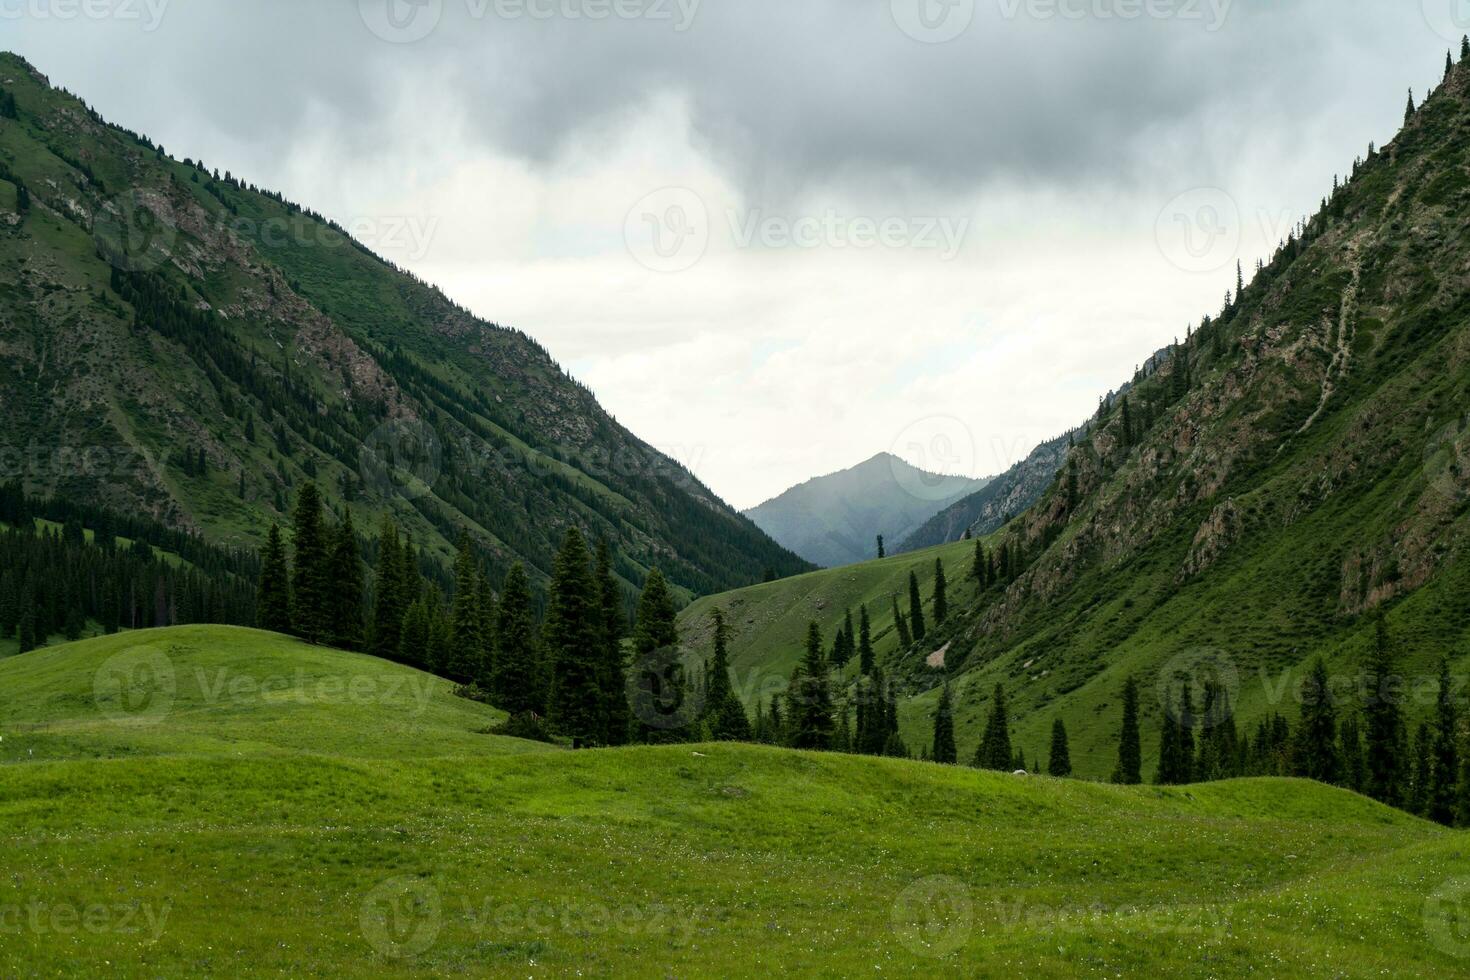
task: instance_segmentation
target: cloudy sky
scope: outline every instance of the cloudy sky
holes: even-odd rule
[[[922,466],[975,475],[997,472],[1084,417],[1145,357],[1220,305],[1238,258],[1253,267],[1372,142],[1386,143],[1401,122],[1406,93],[1436,83],[1450,41],[1470,29],[1467,0],[312,0],[0,0],[0,47],[17,51],[114,120],[333,216],[488,319],[534,334],[631,429],[684,462],[733,504],[747,508],[799,481],[891,450]]]

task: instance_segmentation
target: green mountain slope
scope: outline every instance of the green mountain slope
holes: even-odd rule
[[[886,452],[854,467],[805,482],[744,513],[779,544],[818,566],[835,567],[856,563],[876,555],[876,536],[883,535],[892,548],[935,514],[987,484],[985,480],[927,473]]]
[[[87,704],[119,637],[0,662],[0,724],[0,815],[9,833],[0,857],[0,908],[10,910],[0,968],[7,975],[67,975],[81,962],[106,962],[109,975],[668,975],[691,976],[944,974],[1245,976],[1249,975],[1446,976],[1461,968],[1455,884],[1470,873],[1461,837],[1337,789],[1286,780],[1248,780],[1179,789],[1132,788],[1009,776],[926,764],[723,745],[515,754],[504,740],[465,741],[455,709],[437,693],[418,733],[397,729],[403,702],[382,699],[378,734],[346,699],[325,699],[305,708],[245,694],[206,702],[182,693],[161,717],[145,702],[160,686],[136,674],[134,713],[116,714],[108,685]],[[397,668],[238,630],[205,634],[185,627],[138,637],[169,653],[179,677],[233,663],[237,678],[261,681],[303,659],[315,680],[384,676]],[[85,742],[58,738],[74,722],[136,754],[93,758]],[[12,747],[37,737],[37,759]]]
[[[924,660],[943,644],[956,688],[956,723],[962,759],[975,750],[996,682],[1008,687],[1017,743],[1033,759],[1044,753],[1053,718],[1065,719],[1079,775],[1105,778],[1114,764],[1121,688],[1129,675],[1141,683],[1145,771],[1152,772],[1163,705],[1156,692],[1160,678],[1223,679],[1245,729],[1270,711],[1297,716],[1296,682],[1314,657],[1323,655],[1336,682],[1349,691],[1372,638],[1372,615],[1383,611],[1406,682],[1432,685],[1442,654],[1461,669],[1470,617],[1470,515],[1470,179],[1470,65],[1460,64],[1392,142],[1354,166],[1354,175],[1217,317],[1207,319],[1183,344],[1151,360],[1122,398],[1109,403],[1036,504],[990,538],[1025,554],[1025,571],[1014,582],[961,602],[956,615],[921,648],[892,654],[884,666],[920,690],[901,711],[910,745],[926,742],[941,677]],[[786,663],[786,637],[744,638],[747,662]],[[1411,721],[1427,715],[1433,697],[1406,700]],[[830,634],[841,609],[808,609]],[[734,607],[761,592],[749,590],[705,602]]]
[[[7,419],[0,457],[33,495],[60,495],[204,532],[220,543],[258,545],[303,482],[314,478],[337,510],[350,505],[364,531],[389,513],[441,560],[461,527],[467,528],[497,576],[518,558],[544,576],[561,535],[573,523],[616,544],[619,575],[633,585],[656,563],[685,591],[708,592],[806,568],[677,465],[622,428],[529,337],[476,319],[436,290],[387,264],[327,222],[236,178],[177,160],[146,140],[107,124],[14,55],[0,54],[0,86],[16,100],[18,119],[0,118],[0,409]]]

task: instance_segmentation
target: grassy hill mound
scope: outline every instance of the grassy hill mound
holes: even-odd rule
[[[123,633],[45,649],[0,661],[0,762],[142,755],[212,755],[249,756],[301,753],[367,758],[468,756],[548,750],[549,746],[477,733],[505,720],[503,712],[454,696],[452,683],[416,670],[367,656],[312,646],[275,634],[231,627],[194,626]]]
[[[1462,966],[1457,882],[1470,876],[1467,839],[1336,789],[1286,780],[1247,780],[1174,790],[1006,776],[927,764],[727,745],[514,754],[519,744],[465,733],[491,715],[435,686],[414,729],[401,728],[406,699],[395,694],[362,706],[340,698],[297,696],[320,677],[394,678],[402,669],[257,633],[179,628],[28,654],[0,664],[1,818],[9,833],[0,861],[0,974],[53,975],[105,960],[112,975],[693,975],[816,974],[1236,975],[1445,976]],[[177,682],[168,712],[140,699],[117,719],[118,700],[95,695],[93,678],[115,657],[142,646],[169,657]],[[211,698],[190,679],[196,666],[255,678],[299,664],[308,680],[284,695],[242,703]],[[9,746],[36,738],[36,758]]]

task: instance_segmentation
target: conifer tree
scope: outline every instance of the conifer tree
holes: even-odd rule
[[[1414,101],[1412,87],[1409,91],[1407,106],[1405,116],[1405,124],[1409,123],[1412,119],[1416,111]]]
[[[796,698],[793,707],[793,747],[805,749],[828,749],[832,746],[834,725],[831,695],[827,675],[827,666],[823,656],[823,641],[818,623],[810,622],[808,631],[805,655],[792,680],[790,697]]]
[[[549,715],[555,729],[570,738],[575,749],[600,744],[603,729],[602,690],[599,680],[603,659],[600,602],[590,568],[590,557],[581,533],[573,527],[567,534],[554,563],[544,630],[546,652],[552,669]]]
[[[1054,720],[1051,737],[1050,750],[1047,771],[1053,777],[1065,778],[1071,775],[1072,769],[1067,733],[1062,719],[1059,717]]]
[[[884,536],[880,534],[881,535],[877,535],[877,558],[882,559],[886,557],[884,540]]]
[[[602,667],[600,677],[605,725],[605,744],[615,746],[627,744],[631,734],[631,722],[627,693],[627,666],[623,646],[625,627],[620,591],[615,580],[610,547],[605,538],[599,540],[596,554],[595,571],[600,607]]]
[[[1444,76],[1444,80],[1447,81],[1452,73],[1454,65],[1452,51],[1447,50]]]
[[[1462,38],[1461,59],[1463,61],[1470,59],[1470,35],[1467,35]]]
[[[637,654],[642,657],[660,648],[675,646],[678,642],[675,607],[665,579],[661,572],[656,568],[649,573],[640,595],[633,632],[634,647]]]
[[[1228,692],[1220,682],[1206,681],[1202,718],[1204,722],[1200,737],[1199,756],[1194,770],[1195,778],[1200,781],[1232,778],[1240,774],[1240,748]]]
[[[1330,690],[1328,674],[1324,661],[1319,656],[1306,678],[1302,690],[1302,722],[1297,731],[1297,741],[1292,755],[1293,775],[1335,785],[1341,779],[1341,768],[1337,745],[1338,724]]]
[[[332,535],[328,575],[330,590],[328,594],[329,618],[329,637],[332,645],[343,650],[360,650],[363,644],[363,599],[364,583],[358,543],[350,509],[346,509],[343,520]]]
[[[935,763],[952,764],[957,763],[957,749],[955,744],[951,690],[947,681],[942,689],[934,720],[932,758]]]
[[[1448,657],[1441,659],[1435,721],[1433,752],[1433,767],[1430,785],[1428,815],[1430,819],[1445,825],[1453,825],[1455,813],[1455,792],[1459,771],[1458,744],[1458,714],[1454,698]]]
[[[452,639],[452,618],[446,613],[444,597],[437,585],[432,585],[426,590],[423,602],[428,614],[428,635],[426,657],[430,671],[443,675],[447,674],[449,665],[453,656]]]
[[[289,576],[285,551],[279,526],[273,524],[269,533],[266,549],[262,559],[262,566],[257,597],[257,620],[261,629],[281,633],[292,633]]]
[[[18,654],[25,654],[44,644],[45,635],[39,626],[39,610],[34,586],[28,580],[21,592],[20,612],[17,625],[18,647]]]
[[[1393,656],[1384,619],[1380,614],[1375,623],[1374,649],[1366,668],[1366,698],[1363,710],[1366,732],[1367,794],[1390,806],[1400,805],[1404,783],[1404,729]]]
[[[374,575],[372,621],[369,649],[376,656],[387,659],[395,658],[399,655],[402,624],[407,610],[400,539],[398,530],[391,520],[385,517],[380,528],[377,562]]]
[[[1010,737],[1007,702],[1003,685],[997,684],[994,690],[991,709],[983,735],[975,757],[975,766],[979,768],[1006,772],[1013,764],[1014,758]]]
[[[462,530],[459,536],[457,554],[454,566],[454,590],[450,621],[450,656],[444,672],[459,684],[467,684],[482,673],[484,642],[479,604],[478,583],[478,571],[467,532]]]
[[[325,639],[330,626],[327,534],[323,524],[320,494],[314,483],[307,483],[302,488],[293,517],[293,561],[291,595],[293,603],[291,619],[297,635],[313,645]]]
[[[18,108],[15,100],[13,94],[7,91],[0,91],[0,117],[11,119],[13,120],[18,119]]]
[[[900,611],[897,602],[896,596],[892,597],[893,605],[893,614],[895,622],[895,628],[898,634],[900,650],[906,650],[913,644],[912,636],[907,622]]]
[[[985,584],[986,559],[982,541],[975,539],[974,554],[971,572],[971,576],[978,584],[980,588],[984,588]]]
[[[495,636],[494,672],[492,676],[492,688],[496,705],[514,716],[529,712],[541,713],[544,709],[542,677],[529,581],[523,565],[517,561],[509,570],[502,587]]]
[[[430,652],[430,618],[425,599],[421,596],[410,605],[405,614],[399,632],[399,648],[395,657],[400,662],[426,670],[431,669]]]
[[[728,629],[722,610],[716,609],[714,613],[714,651],[708,675],[706,708],[711,739],[723,741],[749,741],[752,734],[748,718],[730,682],[727,646],[728,640]],[[842,724],[846,725],[846,712],[844,708]]]
[[[1431,729],[1427,723],[1420,722],[1413,745],[1411,772],[1404,807],[1408,812],[1421,816],[1426,815],[1428,810],[1433,766]]]
[[[914,642],[923,642],[927,632],[922,607],[922,602],[917,577],[915,573],[911,571],[909,575],[909,628]]]
[[[494,692],[493,679],[495,675],[495,667],[494,662],[496,653],[495,634],[497,615],[496,601],[488,577],[482,573],[477,575],[479,624],[482,641],[482,646],[479,659],[480,665],[479,674],[472,680],[484,692]]]
[[[1138,710],[1138,693],[1136,680],[1130,676],[1125,683],[1123,691],[1123,710],[1118,761],[1112,776],[1112,782],[1125,785],[1136,785],[1141,783],[1141,747]]]
[[[933,589],[933,614],[936,625],[943,623],[947,617],[947,610],[946,583],[942,560],[936,557],[935,566],[935,579]]]
[[[875,657],[871,637],[871,625],[869,616],[865,603],[860,608],[858,651],[860,676],[871,674],[875,667]]]
[[[1356,792],[1362,792],[1366,781],[1366,764],[1358,719],[1354,714],[1348,714],[1341,721],[1339,726],[1338,751],[1342,764],[1341,781],[1345,787]]]

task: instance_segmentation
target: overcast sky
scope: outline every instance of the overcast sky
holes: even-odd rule
[[[685,463],[731,503],[747,508],[798,482],[891,450],[920,465],[979,476],[997,472],[1084,417],[1150,353],[1220,306],[1238,258],[1253,267],[1372,142],[1387,142],[1401,123],[1406,91],[1437,83],[1446,48],[1470,26],[1466,0],[359,0],[0,0],[0,46],[17,51],[113,120],[332,216],[484,317],[534,334],[632,430]]]

